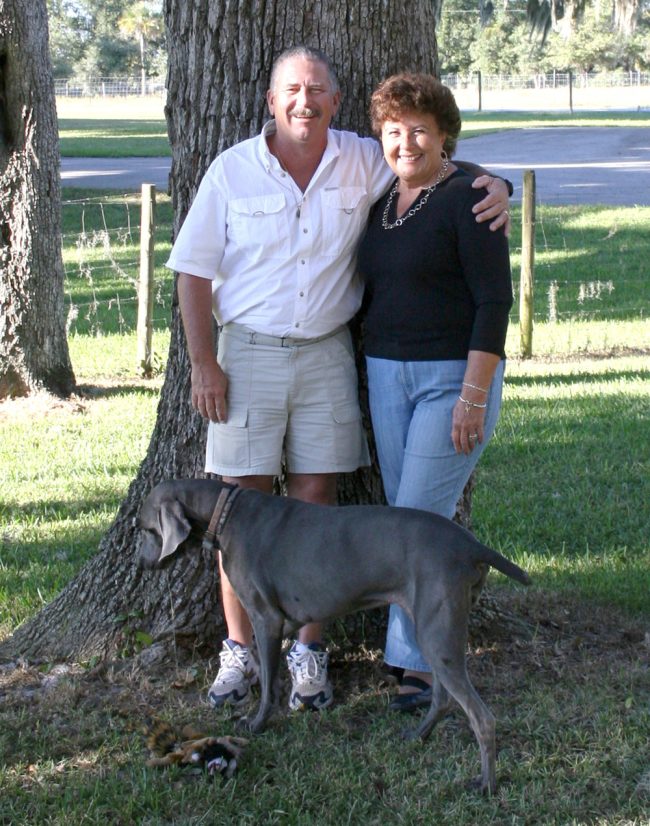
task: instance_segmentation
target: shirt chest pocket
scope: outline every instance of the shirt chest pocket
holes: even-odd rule
[[[228,204],[229,215],[228,222],[228,241],[233,243],[237,249],[255,256],[262,255],[266,258],[287,257],[289,238],[285,206],[287,201],[282,193],[265,195],[231,200]]]
[[[368,197],[366,189],[362,187],[343,187],[324,189],[321,195],[322,211],[322,251],[324,255],[337,255],[346,250],[355,248],[368,215]]]

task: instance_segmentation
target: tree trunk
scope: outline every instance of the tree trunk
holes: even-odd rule
[[[75,384],[66,338],[61,240],[58,130],[48,40],[47,16],[45,0],[0,0],[0,264],[2,271],[0,286],[0,398],[24,395],[36,390],[45,390],[61,396],[69,395]]]
[[[304,9],[297,3],[252,1],[247,3],[197,0],[182,3],[166,0],[165,8],[169,45],[169,95],[166,111],[172,147],[171,181],[176,229],[180,226],[202,177],[214,156],[226,147],[259,132],[265,119],[265,97],[273,58],[286,47],[302,42],[320,47],[334,58],[345,97],[337,125],[366,132],[368,94],[381,78],[403,67],[437,71],[434,10],[431,0],[408,4],[389,4],[381,0],[315,2]],[[174,304],[168,366],[155,428],[147,455],[114,522],[101,543],[98,554],[51,604],[25,625],[0,649],[0,653],[33,658],[82,660],[132,650],[149,642],[215,649],[223,629],[218,597],[218,576],[214,561],[197,546],[196,552],[183,554],[163,571],[141,571],[137,565],[138,530],[134,521],[145,494],[162,479],[202,476],[206,427],[190,405],[190,368],[176,300]],[[342,503],[384,501],[376,463],[373,468],[343,477],[339,497]]]
[[[618,33],[629,38],[635,33],[639,12],[639,4],[638,0],[615,0],[614,5],[614,25]]]

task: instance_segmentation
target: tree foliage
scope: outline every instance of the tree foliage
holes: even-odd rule
[[[495,6],[474,0],[445,0],[438,29],[442,72],[465,74],[479,70],[485,74],[534,74],[570,68],[576,71],[645,71],[650,69],[650,0],[613,0],[609,3],[590,0],[514,0]]]
[[[140,0],[134,3],[129,0],[102,0],[101,4],[93,0],[47,0],[51,34],[51,50],[55,77],[101,77],[139,74],[143,66],[148,75],[157,75],[164,71],[165,61],[164,26],[162,14],[162,0]]]

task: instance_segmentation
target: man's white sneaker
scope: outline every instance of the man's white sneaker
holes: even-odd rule
[[[290,710],[321,709],[330,705],[333,700],[333,693],[327,674],[328,654],[320,644],[311,644],[300,653],[295,642],[287,656],[287,660],[292,682],[289,703]]]
[[[219,708],[226,704],[237,706],[244,704],[249,698],[251,686],[258,682],[258,666],[248,648],[230,640],[224,640],[220,654],[220,668],[216,678],[208,692],[208,701],[213,708]]]

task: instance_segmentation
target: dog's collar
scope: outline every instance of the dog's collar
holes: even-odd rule
[[[203,542],[204,549],[212,550],[217,546],[220,535],[224,528],[235,500],[243,488],[234,485],[230,485],[221,489],[218,497],[207,529],[204,535]]]

